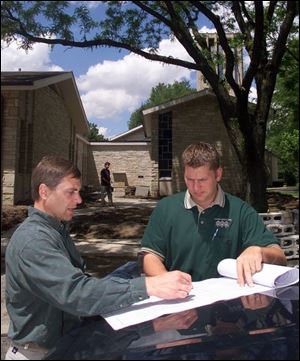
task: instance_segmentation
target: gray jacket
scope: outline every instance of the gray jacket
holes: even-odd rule
[[[138,301],[148,298],[144,278],[126,279],[114,277],[107,277],[102,279],[91,277],[85,273],[85,264],[68,233],[65,225],[54,218],[30,206],[28,217],[18,228],[13,235],[6,250],[6,303],[10,321],[8,336],[16,343],[21,344],[33,342],[48,348],[53,346],[59,338],[78,322],[82,316],[90,316],[104,314],[120,309]]]

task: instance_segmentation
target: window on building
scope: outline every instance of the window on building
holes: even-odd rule
[[[158,141],[159,151],[159,177],[171,177],[172,173],[172,112],[168,112],[159,115],[159,137]]]

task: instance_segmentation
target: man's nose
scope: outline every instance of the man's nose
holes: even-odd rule
[[[82,197],[81,197],[79,192],[78,191],[76,199],[76,203],[78,204],[82,203]]]
[[[199,190],[201,187],[201,183],[196,181],[193,183],[193,186],[194,190]]]

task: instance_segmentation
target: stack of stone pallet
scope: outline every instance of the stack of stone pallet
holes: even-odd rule
[[[275,236],[280,240],[282,249],[284,250],[287,260],[299,259],[299,209],[291,210],[277,212],[261,213],[260,214],[267,228],[274,233]]]
[[[114,182],[113,185],[114,191],[113,196],[116,197],[124,197],[125,195],[125,182]]]

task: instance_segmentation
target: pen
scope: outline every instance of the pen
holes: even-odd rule
[[[217,228],[212,238],[212,242],[214,240],[217,235],[219,228]]]

